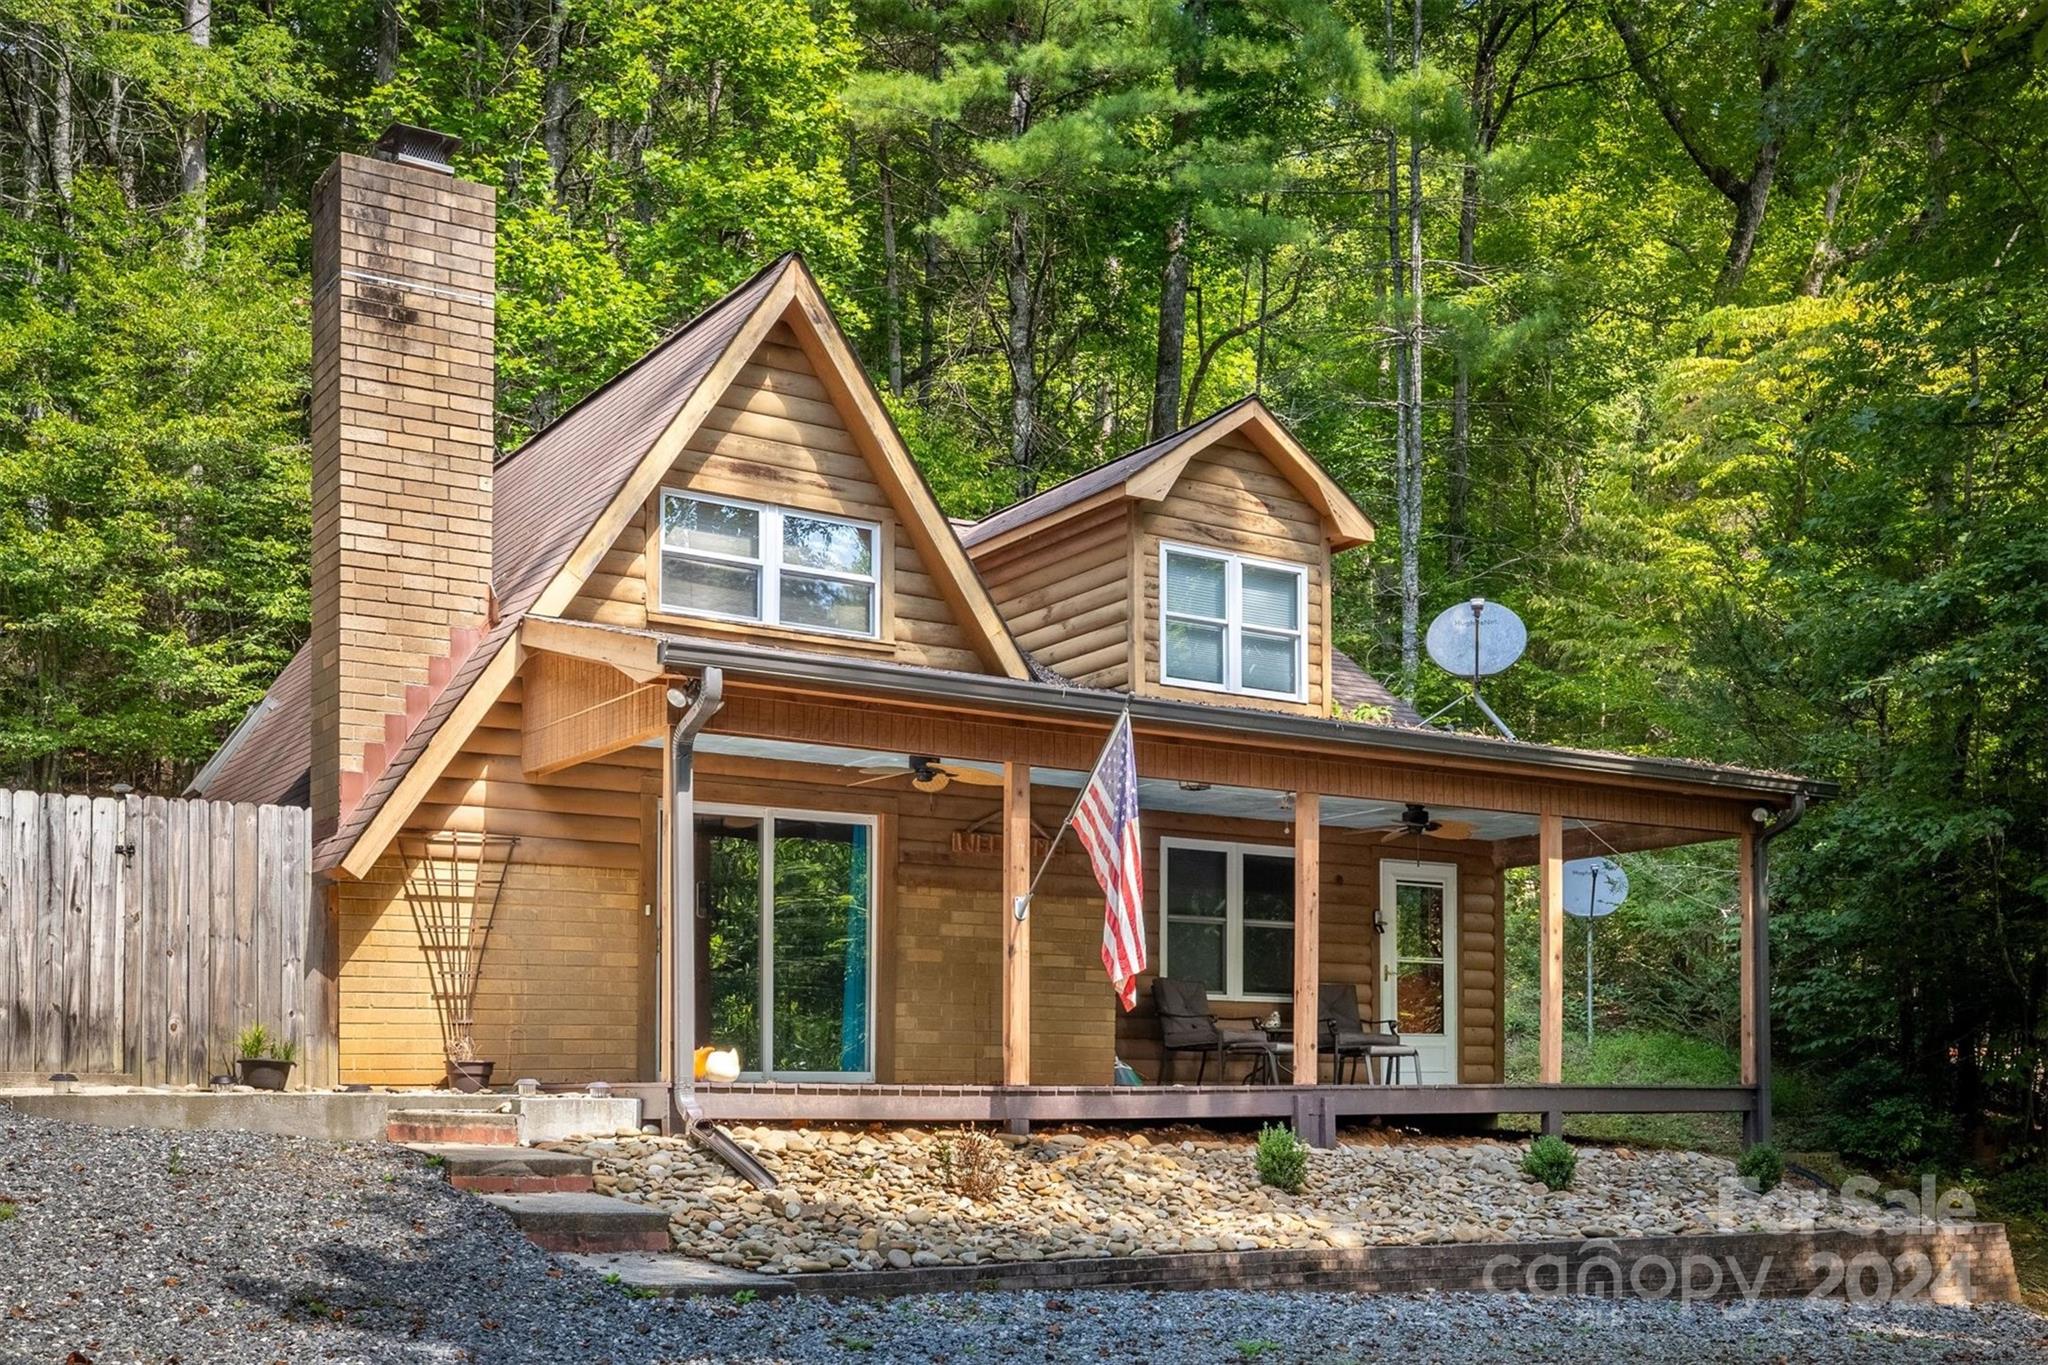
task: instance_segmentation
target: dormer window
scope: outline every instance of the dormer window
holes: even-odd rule
[[[1307,574],[1304,567],[1181,545],[1161,545],[1162,683],[1296,701],[1305,698],[1306,664]]]
[[[779,507],[664,489],[661,506],[661,611],[873,638],[878,634],[878,525]]]

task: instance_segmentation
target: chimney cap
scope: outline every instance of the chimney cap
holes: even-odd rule
[[[388,161],[452,174],[452,156],[463,144],[463,140],[453,135],[403,123],[392,123],[379,139],[375,147],[375,156]]]

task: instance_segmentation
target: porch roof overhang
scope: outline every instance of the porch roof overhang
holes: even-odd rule
[[[1080,722],[1109,721],[1128,710],[1135,725],[1239,740],[1248,738],[1402,754],[1412,758],[1500,764],[1584,780],[1617,780],[1682,787],[1783,805],[1802,795],[1809,800],[1829,799],[1839,792],[1835,783],[1800,776],[1678,759],[1566,748],[1432,729],[1392,726],[1125,694],[1052,681],[1015,679],[805,653],[755,645],[665,635],[656,648],[663,669],[679,674],[717,667],[733,678],[819,689],[851,697],[877,697],[922,704]]]

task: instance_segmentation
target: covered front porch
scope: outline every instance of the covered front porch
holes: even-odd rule
[[[662,864],[651,1074],[613,1084],[643,1091],[652,1112],[716,1119],[1005,1123],[1286,1119],[1324,1141],[1347,1119],[1533,1113],[1554,1129],[1568,1113],[1737,1112],[1752,1140],[1767,1133],[1763,837],[1805,800],[1793,779],[1765,798],[1716,768],[1555,751],[1465,736],[1237,714],[1219,726],[1216,709],[1143,702],[1135,711],[1145,839],[1148,937],[1154,971],[1202,982],[1222,1019],[1280,1016],[1275,1034],[1292,1043],[1278,1084],[1246,1084],[1244,1059],[1193,1084],[1196,1058],[1163,1056],[1147,979],[1135,1013],[1118,1012],[1098,958],[1102,897],[1071,839],[1054,858],[1025,918],[1011,913],[1124,699],[979,679],[919,693],[900,676],[862,676],[863,700],[850,701],[836,660],[822,678],[780,651],[670,640],[660,654],[664,679],[719,693],[691,736],[662,747]],[[1733,840],[1743,972],[1741,1079],[1735,1086],[1563,1086],[1560,1078],[1565,1019],[1563,868],[1569,858]],[[1541,1074],[1533,1085],[1506,1082],[1504,879],[1532,867],[1541,911]],[[1352,987],[1362,1020],[1390,1019],[1418,1053],[1403,1085],[1342,1083],[1310,1031],[1294,1030],[1332,983]],[[695,1083],[687,1064],[701,1045],[738,1050],[743,1075],[733,1084]],[[912,756],[936,757],[956,776],[938,790],[917,790],[907,775]],[[1414,803],[1443,828],[1388,839]],[[1112,1085],[1117,1060],[1134,1067],[1144,1084]]]

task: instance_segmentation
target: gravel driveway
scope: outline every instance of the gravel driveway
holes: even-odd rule
[[[1999,1361],[2048,1359],[2048,1320],[2018,1308],[1851,1310],[1775,1304],[1753,1311],[1535,1301],[1518,1297],[1373,1297],[1303,1294],[1031,1294],[930,1297],[877,1303],[638,1301],[528,1245],[498,1214],[397,1149],[239,1134],[105,1130],[32,1118],[0,1107],[0,1196],[17,1211],[0,1223],[0,1361],[123,1362],[404,1361],[553,1362],[1069,1360],[1082,1361],[1619,1361]]]

